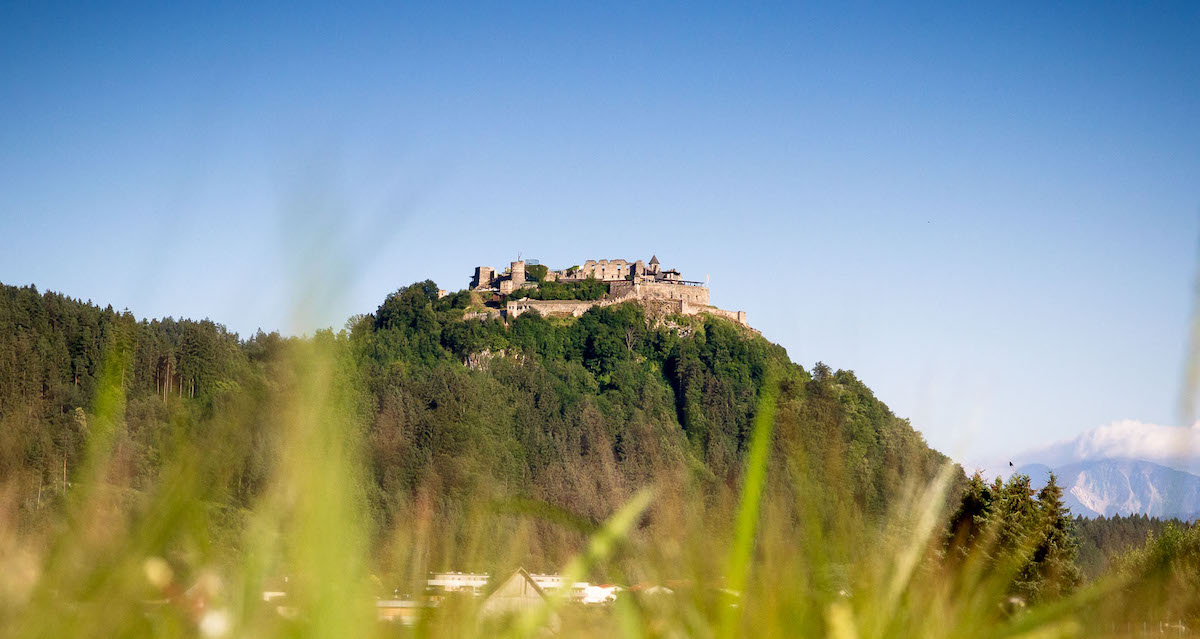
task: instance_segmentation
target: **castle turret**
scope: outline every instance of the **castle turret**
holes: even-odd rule
[[[514,286],[517,287],[526,282],[525,268],[526,264],[522,259],[511,263],[510,268],[510,274],[511,280]]]

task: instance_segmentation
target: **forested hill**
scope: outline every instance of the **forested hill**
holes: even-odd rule
[[[480,498],[520,497],[567,509],[592,522],[606,516],[639,487],[652,482],[697,485],[713,496],[736,485],[754,418],[768,379],[779,385],[771,480],[777,484],[814,481],[824,505],[877,516],[908,482],[926,482],[947,459],[929,448],[907,421],[897,417],[852,373],[817,364],[809,371],[789,361],[784,349],[718,318],[649,317],[641,306],[628,304],[597,308],[576,319],[544,318],[530,312],[511,321],[462,319],[472,297],[465,291],[439,299],[435,283],[426,280],[392,293],[375,312],[352,318],[345,330],[320,332],[311,339],[335,349],[362,408],[355,416],[365,437],[366,493],[379,531],[423,508],[434,512],[432,525],[453,532],[466,505]],[[280,369],[286,353],[302,340],[261,333],[245,341],[212,321],[146,320],[30,287],[0,287],[0,483],[21,486],[23,505],[71,473],[82,455],[97,386],[109,354],[124,353],[117,375],[126,400],[119,450],[128,482],[135,490],[151,484],[161,469],[167,424],[201,424],[232,396],[266,399],[288,384]],[[270,411],[246,420],[246,450],[239,451],[224,494],[230,506],[249,506],[272,469]],[[557,558],[565,541],[550,534],[531,551]]]
[[[136,320],[129,311],[118,312],[51,292],[39,293],[35,287],[0,286],[0,453],[0,479],[10,479],[17,474],[41,473],[47,481],[78,463],[86,433],[86,415],[91,410],[106,355],[120,350],[128,354],[120,379],[130,399],[126,416],[131,427],[153,431],[154,424],[167,418],[166,404],[205,404],[219,388],[252,373],[249,360],[259,343],[241,341],[222,326],[207,320]],[[155,472],[151,464],[141,464],[147,474]],[[145,459],[153,458],[153,451],[145,450]]]

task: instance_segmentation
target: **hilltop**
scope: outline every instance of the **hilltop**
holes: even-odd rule
[[[599,583],[683,585],[706,611],[730,595],[748,604],[778,590],[769,580],[744,597],[728,558],[772,566],[759,575],[805,575],[798,602],[842,599],[844,592],[868,592],[876,571],[899,565],[889,554],[863,556],[864,546],[920,558],[921,573],[954,575],[962,566],[981,565],[992,592],[1035,604],[1064,597],[1078,588],[1077,543],[1057,484],[1034,490],[1024,475],[1005,483],[965,477],[850,371],[795,364],[783,349],[737,322],[710,313],[658,315],[640,299],[595,305],[579,314],[545,317],[535,308],[514,316],[474,311],[480,291],[445,292],[428,280],[401,288],[341,329],[293,339],[260,332],[245,341],[210,320],[147,320],[32,288],[0,287],[0,478],[11,519],[27,547],[72,554],[71,572],[47,577],[48,583],[87,584],[112,571],[131,571],[139,584],[145,567],[159,560],[195,576],[215,570],[244,576],[254,599],[273,582],[296,578],[287,589],[301,594],[324,586],[326,574],[352,585],[348,600],[421,592],[433,570],[507,575],[517,566],[587,577]],[[1097,528],[1089,565],[1105,565],[1119,549]],[[612,553],[607,560],[572,569],[591,552]],[[975,619],[1000,614],[1002,608],[983,604]],[[619,521],[620,541],[604,541]],[[741,527],[752,516],[758,532]],[[78,588],[65,599],[87,599]]]
[[[534,309],[544,316],[566,315],[578,317],[591,308],[629,302],[636,303],[659,315],[672,314],[691,316],[703,314],[724,318],[749,328],[746,312],[721,309],[711,305],[708,285],[697,281],[684,280],[679,270],[662,268],[657,256],[652,256],[648,264],[640,260],[632,262],[622,259],[586,260],[582,266],[576,265],[554,271],[536,261],[517,260],[501,273],[488,266],[477,266],[470,284],[470,292],[487,295],[487,304],[492,309],[479,315],[512,318]]]

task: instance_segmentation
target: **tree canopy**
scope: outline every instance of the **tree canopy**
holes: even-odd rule
[[[701,480],[714,497],[735,487],[770,369],[781,390],[774,452],[779,464],[792,464],[803,454],[806,474],[837,473],[838,488],[828,498],[878,517],[906,478],[928,480],[944,461],[907,422],[894,416],[853,373],[817,365],[814,375],[790,361],[783,349],[720,318],[652,318],[636,303],[597,307],[576,319],[545,318],[532,311],[511,320],[463,318],[472,297],[465,291],[439,298],[437,285],[428,280],[397,289],[373,313],[352,318],[342,332],[323,331],[309,339],[337,350],[367,443],[368,473],[364,476],[378,531],[411,516],[415,503],[431,498],[436,526],[449,533],[462,525],[463,509],[479,499],[529,497],[598,521],[640,487],[652,482]],[[260,332],[245,341],[209,320],[145,320],[31,288],[4,287],[0,305],[0,418],[9,424],[0,453],[0,478],[32,473],[29,490],[55,481],[65,460],[70,474],[87,441],[85,428],[104,360],[126,352],[120,383],[125,393],[123,448],[135,485],[149,485],[158,474],[173,424],[197,424],[236,397],[265,398],[292,383],[281,361],[307,341]],[[247,504],[260,489],[273,458],[270,408],[252,410],[237,468],[226,476],[231,504]],[[546,528],[534,552],[546,566],[560,560],[577,539]],[[579,292],[598,285],[591,281],[559,286]],[[782,473],[773,479],[782,491],[790,481]]]

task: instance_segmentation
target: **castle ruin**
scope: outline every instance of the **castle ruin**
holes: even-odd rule
[[[607,294],[600,300],[538,300],[520,296],[521,289],[536,288],[539,283],[527,277],[527,266],[538,265],[536,261],[515,260],[503,274],[490,267],[477,266],[471,282],[471,291],[491,292],[507,298],[502,312],[504,316],[512,318],[534,309],[544,316],[557,315],[580,316],[590,308],[632,301],[667,312],[685,315],[710,314],[728,319],[749,328],[745,311],[729,311],[709,305],[709,288],[702,282],[684,280],[678,270],[662,268],[656,256],[652,256],[649,262],[614,259],[588,260],[582,265],[559,270],[547,269],[542,281],[571,282],[599,281],[607,285]]]

